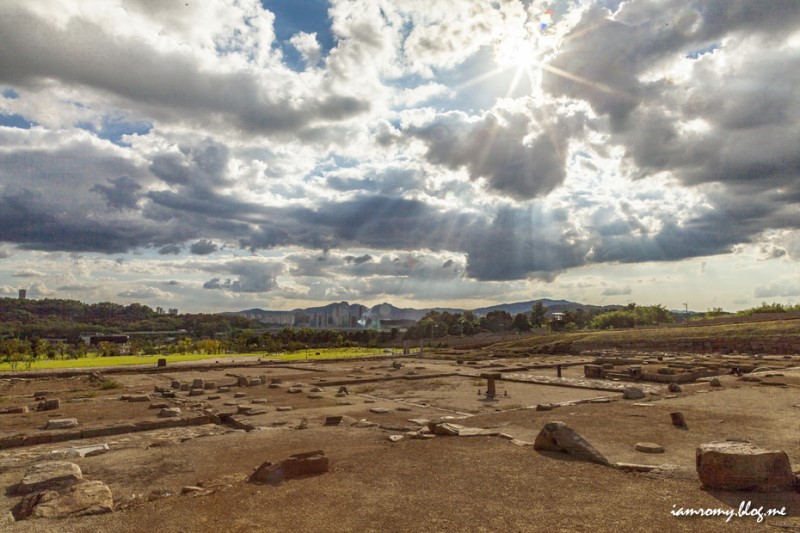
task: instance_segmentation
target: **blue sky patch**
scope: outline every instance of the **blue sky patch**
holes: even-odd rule
[[[11,88],[7,88],[2,91],[2,94],[4,98],[9,99],[15,99],[19,98],[19,93],[15,90]]]
[[[25,119],[22,115],[16,114],[0,114],[0,126],[12,127],[16,128],[25,129],[29,129],[37,123]]]
[[[328,16],[329,3],[325,0],[261,0],[262,6],[276,15],[274,28],[279,46],[283,52],[286,64],[291,68],[298,71],[304,70],[305,64],[297,50],[289,42],[292,36],[299,32],[316,33],[317,39],[321,46],[322,56],[326,57],[335,44]]]

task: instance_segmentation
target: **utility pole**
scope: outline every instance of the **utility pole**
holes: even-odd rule
[[[683,303],[683,304],[685,307],[685,313],[688,314],[688,303]]]

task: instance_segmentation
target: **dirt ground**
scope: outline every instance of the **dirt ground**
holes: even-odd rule
[[[703,491],[694,470],[695,448],[702,443],[735,438],[786,451],[796,471],[800,466],[800,370],[782,370],[780,376],[765,379],[785,386],[765,385],[724,375],[719,389],[704,383],[683,386],[683,392],[672,395],[664,389],[639,401],[623,400],[620,394],[590,389],[498,381],[498,401],[485,401],[486,380],[456,372],[513,372],[524,364],[575,362],[578,358],[568,356],[479,362],[476,366],[419,358],[402,360],[402,368],[393,368],[390,361],[360,361],[280,367],[250,364],[241,368],[121,374],[108,377],[120,386],[106,389],[86,376],[27,380],[0,379],[0,408],[35,404],[34,392],[63,400],[58,411],[0,415],[0,436],[41,433],[48,418],[76,417],[83,429],[157,418],[149,403],[177,404],[187,413],[235,411],[238,404],[266,411],[245,419],[263,430],[244,432],[217,425],[159,430],[0,450],[0,517],[20,500],[12,491],[29,467],[59,448],[106,442],[111,450],[101,456],[69,459],[80,466],[86,479],[105,481],[114,496],[116,511],[103,515],[62,519],[29,519],[0,528],[8,532],[59,531],[181,532],[252,531],[528,531],[566,532],[659,531],[800,531],[800,494],[792,492],[767,494]],[[643,475],[573,460],[562,454],[542,453],[500,437],[449,437],[391,442],[386,437],[416,426],[409,419],[455,416],[465,426],[497,429],[521,441],[533,441],[545,422],[565,421],[611,461],[670,466]],[[329,473],[272,485],[249,484],[245,478],[262,462],[316,449],[324,450],[332,465]],[[177,398],[138,403],[122,402],[119,397],[198,378],[220,385],[234,385],[237,375],[281,379],[281,388],[235,387],[222,394],[213,389],[196,398],[179,391]],[[670,513],[681,508],[737,509],[742,501],[770,508],[786,507],[788,516],[757,523],[754,517],[678,517]],[[387,428],[325,427],[324,418],[335,415],[366,419]],[[635,443],[646,441],[663,445],[664,454],[645,454],[634,450]],[[202,496],[181,495],[182,487],[201,484],[214,492]],[[683,412],[689,429],[672,427],[670,412]],[[563,377],[582,377],[582,366],[564,368]],[[562,404],[547,412],[530,409],[531,405]],[[347,382],[348,396],[336,397],[340,382]],[[312,387],[322,387],[321,398],[310,398]],[[300,385],[302,393],[286,393],[292,385]],[[555,376],[555,369],[541,369],[541,375]],[[607,397],[607,403],[580,402]],[[389,410],[385,413],[370,412],[375,406]],[[305,418],[309,429],[296,429]]]

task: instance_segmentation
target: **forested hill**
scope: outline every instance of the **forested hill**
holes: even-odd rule
[[[188,314],[172,315],[159,313],[147,306],[136,303],[125,306],[108,302],[88,304],[73,300],[52,299],[22,300],[10,298],[0,298],[0,336],[77,338],[80,334],[93,333],[115,333],[141,331],[172,331],[184,329],[197,335],[204,336],[219,332],[259,326],[243,316],[211,314]]]

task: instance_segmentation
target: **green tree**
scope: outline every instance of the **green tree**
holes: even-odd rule
[[[543,303],[542,301],[536,301],[532,307],[531,316],[531,324],[535,327],[539,328],[543,327],[548,309]]]

